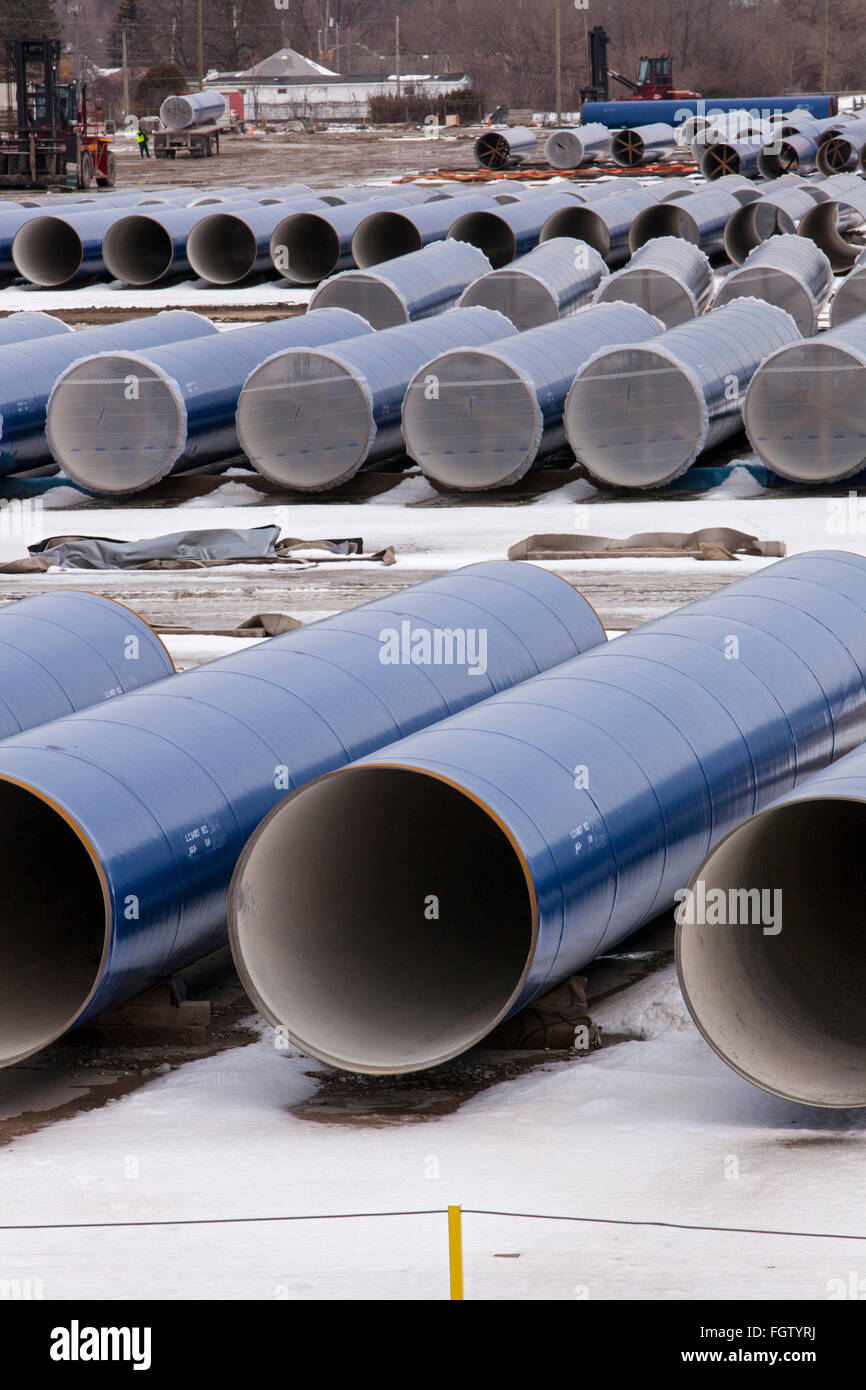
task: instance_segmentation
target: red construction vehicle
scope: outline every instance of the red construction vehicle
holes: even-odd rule
[[[0,188],[39,189],[57,187],[87,189],[95,182],[107,187],[115,183],[116,167],[108,136],[98,128],[98,111],[88,109],[86,84],[60,80],[59,71],[61,47],[58,39],[14,39],[6,41],[6,90],[15,96],[0,113]]]
[[[630,91],[632,100],[648,101],[664,99],[697,98],[701,94],[673,88],[672,59],[670,53],[654,57],[641,56],[638,80],[632,81],[607,65],[608,36],[602,26],[596,26],[588,32],[588,48],[591,82],[591,86],[581,91],[581,100],[592,102],[609,100],[608,78],[612,78]]]

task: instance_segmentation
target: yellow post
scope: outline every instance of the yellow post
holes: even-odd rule
[[[463,1289],[462,1228],[462,1210],[460,1206],[448,1206],[448,1213],[449,1255],[450,1275],[450,1297],[452,1301],[463,1301],[464,1296]]]

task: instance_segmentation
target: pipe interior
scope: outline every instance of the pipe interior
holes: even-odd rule
[[[866,389],[866,366],[842,347],[815,341],[795,344],[776,355],[759,369],[748,388],[743,417],[750,441],[764,462],[785,476],[808,483],[836,480],[857,471],[866,459],[866,429],[862,406]]]
[[[343,308],[357,313],[366,319],[374,329],[383,329],[402,325],[408,321],[406,306],[392,287],[372,276],[351,272],[340,276],[320,287],[315,296],[315,308]]]
[[[694,221],[683,209],[668,202],[662,202],[639,213],[635,219],[629,234],[629,246],[633,253],[651,239],[667,236],[671,236],[690,241],[693,244],[699,244],[700,240],[699,232]]]
[[[533,460],[541,438],[541,422],[535,396],[513,367],[486,350],[456,350],[430,362],[413,382],[403,404],[403,430],[407,451],[429,477],[444,485],[469,490],[489,488],[515,480]],[[430,377],[436,378],[436,391],[429,390]]]
[[[0,817],[4,823],[0,860],[5,906],[0,931],[0,1065],[6,1065],[38,1051],[68,1029],[90,994],[100,971],[106,928],[106,909],[99,877],[82,840],[58,812],[30,791],[6,782],[0,784]]]
[[[188,235],[186,251],[187,259],[197,275],[213,284],[233,284],[244,278],[254,269],[258,252],[256,237],[249,226],[241,219],[229,213],[215,213],[196,225]]]
[[[85,487],[116,494],[139,489],[165,476],[181,449],[186,416],[169,383],[143,361],[131,356],[105,354],[85,360],[71,367],[51,397],[48,416],[48,436],[53,453],[63,469]]]
[[[514,997],[532,949],[533,917],[529,891],[519,855],[494,819],[470,797],[438,779],[403,768],[364,767],[317,782],[287,802],[264,825],[246,852],[243,872],[233,891],[232,933],[242,974],[269,1018],[282,1024],[301,1050],[351,1071],[404,1072],[426,1068],[466,1050],[494,1028]]]
[[[302,284],[314,284],[331,275],[338,266],[341,252],[339,235],[323,216],[312,213],[293,214],[278,225],[271,240],[271,253],[275,266],[286,279]]]
[[[124,282],[135,285],[148,285],[156,282],[170,271],[174,256],[174,248],[171,236],[155,219],[142,215],[130,215],[108,229],[103,240],[103,258],[111,274]]]
[[[863,903],[866,892],[866,863],[862,850],[866,825],[866,807],[862,802],[818,797],[810,801],[771,809],[740,828],[712,853],[699,872],[707,892],[721,888],[728,924],[682,925],[677,936],[680,968],[685,995],[706,1039],[736,1070],[772,1092],[803,1103],[828,1106],[866,1106],[866,1075],[862,1066],[866,1038],[866,952],[863,948]],[[759,913],[756,903],[730,897],[732,890],[767,889],[766,907]]]
[[[611,348],[579,374],[567,398],[564,418],[569,441],[577,456],[596,476],[615,485],[647,487],[675,477],[695,455],[702,433],[701,401],[685,372],[651,347]]]
[[[352,251],[356,265],[363,268],[419,250],[423,247],[421,235],[411,221],[398,212],[379,212],[360,224],[353,238]]]
[[[449,229],[448,238],[470,243],[483,251],[494,270],[511,262],[516,256],[516,244],[514,234],[508,224],[494,212],[480,211],[459,216]]]
[[[70,224],[57,217],[36,218],[21,227],[15,236],[12,249],[14,262],[19,273],[28,281],[47,287],[59,286],[69,281],[78,271],[82,264],[83,250],[80,237]]]
[[[636,266],[632,269],[627,268],[610,282],[604,282],[596,302],[612,302],[621,301],[635,304],[659,318],[668,329],[696,318],[694,303],[685,286],[677,277],[655,268],[643,268]]]
[[[586,243],[592,247],[604,258],[609,254],[611,247],[610,232],[602,216],[585,206],[576,203],[574,207],[568,207],[555,211],[545,222],[540,239],[541,243],[564,235]]]
[[[480,164],[484,167],[491,170],[502,169],[507,165],[510,155],[510,147],[507,139],[498,132],[490,131],[483,134],[476,142],[475,152]]]
[[[864,244],[863,225],[863,214],[843,200],[832,200],[817,204],[804,215],[798,227],[799,234],[810,237],[829,258],[833,271],[837,273],[846,271],[852,266]]]
[[[242,447],[252,463],[267,476],[288,486],[314,490],[332,486],[352,476],[366,457],[374,432],[370,402],[355,374],[322,353],[301,350],[280,354],[260,368],[242,392],[237,415],[238,433]]]
[[[521,331],[556,321],[558,317],[557,303],[551,291],[539,280],[533,276],[516,269],[502,269],[494,274],[485,275],[468,288],[461,301],[462,308],[480,306],[500,311]]]

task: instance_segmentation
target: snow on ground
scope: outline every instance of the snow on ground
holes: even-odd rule
[[[116,281],[95,283],[67,289],[47,289],[31,284],[20,284],[0,290],[0,312],[19,310],[54,312],[88,309],[126,309],[130,310],[174,308],[202,309],[266,306],[287,307],[308,304],[314,290],[294,286],[282,281],[257,283],[234,289],[214,286],[202,280],[194,279],[182,283],[148,288],[133,288]]]
[[[855,1234],[862,1231],[862,1114],[806,1110],[758,1092],[723,1066],[687,1021],[671,968],[638,984],[611,1004],[605,1022],[643,1035],[581,1059],[555,1064],[484,1091],[453,1114],[416,1123],[374,1126],[314,1122],[294,1116],[290,1109],[315,1092],[318,1064],[276,1047],[268,1030],[254,1044],[183,1066],[123,1099],[16,1141],[0,1152],[0,1220],[4,1224],[143,1221],[431,1210],[453,1203],[484,1210]],[[388,1218],[75,1231],[3,1231],[0,1278],[42,1278],[45,1298],[440,1299],[448,1297],[446,1217],[437,1214]],[[852,1241],[544,1221],[467,1214],[463,1219],[467,1299],[827,1298],[831,1280],[845,1281],[862,1265],[862,1246]]]
[[[362,535],[367,551],[394,546],[397,567],[415,570],[453,568],[485,559],[504,558],[509,547],[532,533],[580,533],[621,538],[644,531],[694,531],[705,527],[730,526],[765,540],[784,540],[791,554],[814,548],[840,548],[866,554],[866,499],[810,497],[788,499],[782,490],[763,491],[752,497],[746,471],[738,486],[736,473],[728,482],[693,499],[640,501],[633,495],[594,506],[587,500],[586,483],[579,479],[529,504],[512,506],[424,506],[439,497],[422,477],[409,477],[394,489],[363,505],[331,502],[256,507],[245,519],[245,525],[279,524],[284,535],[312,538]],[[47,493],[48,512],[31,518],[36,529],[23,535],[0,534],[0,561],[20,557],[39,535],[82,534],[134,539],[193,528],[206,529],[238,524],[232,508],[250,503],[250,489],[237,477],[219,488],[220,500],[231,505],[214,505],[214,494],[172,510],[107,507],[85,512],[56,508],[54,493]],[[556,568],[573,576],[607,567],[640,572],[713,573],[735,578],[773,561],[741,556],[735,563],[653,559],[556,561]],[[175,513],[184,512],[183,524]]]

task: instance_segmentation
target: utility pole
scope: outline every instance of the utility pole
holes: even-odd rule
[[[203,39],[203,0],[197,0],[197,23],[198,45],[198,69],[199,91],[203,90],[204,80]]]
[[[128,27],[128,21],[124,19],[121,23],[122,65],[123,99],[123,115],[125,120],[129,113],[129,76],[127,43]]]
[[[561,41],[561,5],[560,0],[555,0],[555,90],[556,118],[558,126],[562,124],[562,64]]]
[[[824,0],[823,39],[822,70],[822,94],[826,94],[828,90],[828,43],[829,21],[829,0]]]
[[[398,99],[401,95],[400,47],[400,19],[398,14],[395,18],[395,56],[396,86],[396,92]]]

